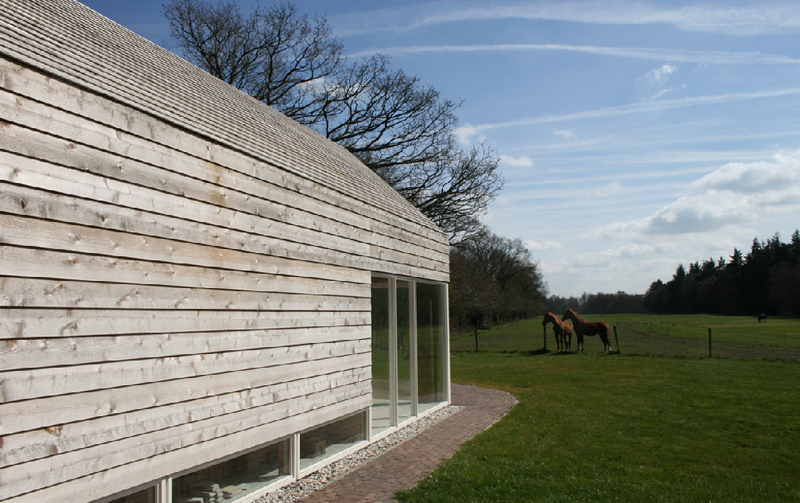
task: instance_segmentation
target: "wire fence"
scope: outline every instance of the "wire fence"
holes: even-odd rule
[[[655,355],[689,357],[746,358],[789,360],[800,360],[800,325],[790,326],[775,326],[757,325],[745,330],[664,323],[608,320],[612,327],[610,340],[613,351],[631,355]],[[453,335],[450,348],[454,351],[490,351],[559,354],[551,326],[547,327],[545,336],[540,320],[526,320],[479,331],[477,340],[473,333]],[[596,336],[589,336],[584,338],[584,352],[589,353],[603,353],[603,342]],[[571,346],[573,353],[577,348],[577,340],[573,335]]]
[[[791,332],[773,331],[739,330],[699,327],[691,328],[650,323],[621,323],[614,326],[621,354],[668,355],[696,357],[745,358],[774,359],[800,359],[800,334]],[[597,346],[602,349],[602,344],[598,341]]]

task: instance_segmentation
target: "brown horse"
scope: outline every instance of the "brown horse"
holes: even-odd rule
[[[578,351],[583,351],[584,347],[583,340],[584,336],[588,336],[599,335],[604,345],[604,351],[611,352],[611,346],[609,338],[610,332],[610,325],[605,322],[589,322],[582,318],[572,309],[568,309],[562,317],[562,320],[571,320],[574,324],[574,330],[577,337]]]
[[[542,324],[544,328],[549,323],[553,323],[553,329],[558,347],[558,351],[571,351],[571,341],[573,330],[573,326],[571,322],[567,321],[563,321],[551,312],[545,312]]]

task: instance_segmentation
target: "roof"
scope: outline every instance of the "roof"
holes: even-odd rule
[[[447,241],[443,232],[417,209],[344,148],[207,73],[165,49],[149,41],[74,0],[0,0],[0,6],[12,15],[0,16],[0,53],[83,88],[153,116],[165,122],[275,166],[367,204],[376,210],[419,225],[423,234],[437,241]]]

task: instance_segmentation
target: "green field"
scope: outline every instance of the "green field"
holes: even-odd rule
[[[732,358],[739,357],[800,359],[800,319],[770,318],[767,322],[758,323],[756,317],[743,317],[700,315],[661,315],[615,314],[602,316],[585,316],[589,321],[605,321],[616,328],[620,351],[625,354],[676,355],[695,357],[708,356],[708,329],[712,331],[712,356]],[[541,318],[531,320],[525,320],[480,331],[478,345],[480,351],[536,351],[544,348]],[[474,350],[475,344],[473,333],[452,337],[451,347],[454,352]],[[597,336],[585,338],[585,351],[590,352],[602,352],[602,344]],[[547,350],[557,349],[552,330],[552,325],[548,325]],[[616,349],[616,342],[612,335],[612,346]],[[577,342],[573,336],[573,349]]]
[[[712,330],[735,332],[726,343],[742,353],[723,359],[670,354],[665,357],[628,353],[605,355],[597,338],[588,339],[584,354],[543,352],[541,322],[496,328],[482,335],[483,351],[455,350],[451,362],[453,382],[505,389],[516,396],[520,403],[498,423],[469,442],[414,489],[398,494],[406,502],[800,502],[800,360],[783,357],[761,359],[748,352],[752,346],[794,350],[800,328],[798,320],[770,321],[770,330],[742,318],[702,317],[670,317],[659,319],[620,315],[613,320],[622,340],[632,342],[635,322],[645,338],[655,332],[657,323],[669,327],[670,336],[658,331],[659,338],[703,343],[702,337],[692,339],[694,324],[716,322]],[[752,341],[764,331],[771,338]]]

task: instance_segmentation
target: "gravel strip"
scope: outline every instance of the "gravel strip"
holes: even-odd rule
[[[453,414],[466,407],[451,405],[440,409],[422,418],[344,458],[322,468],[318,471],[266,495],[256,501],[256,503],[276,503],[295,502],[316,491],[350,471],[371,460],[409,439]]]

